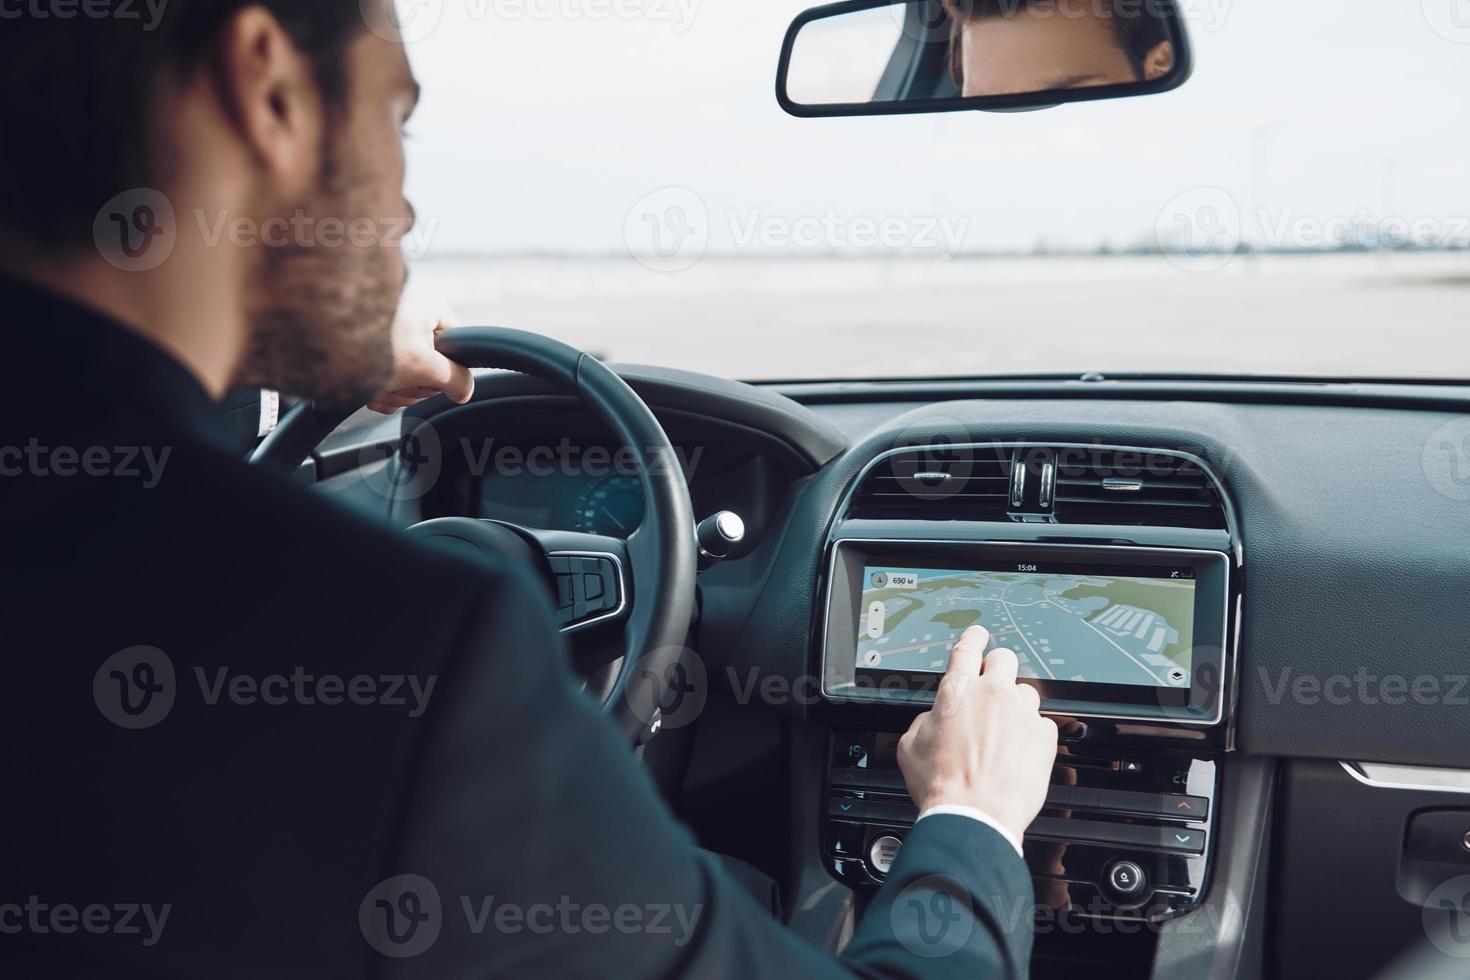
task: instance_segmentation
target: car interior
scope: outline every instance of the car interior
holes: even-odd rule
[[[930,702],[952,640],[975,621],[1016,652],[1062,740],[1045,806],[1024,839],[1036,893],[1033,977],[1241,978],[1465,976],[1470,949],[1470,702],[1463,637],[1470,633],[1467,385],[1453,380],[1110,372],[920,377],[824,377],[748,382],[677,367],[604,360],[521,324],[447,330],[439,348],[476,371],[476,394],[464,406],[437,397],[389,417],[323,406],[264,398],[254,462],[289,473],[325,498],[463,555],[514,555],[542,578],[577,671],[703,848],[750,864],[773,883],[786,924],[822,949],[841,950],[918,815],[896,763],[896,739]],[[783,40],[776,79],[777,103],[804,126],[836,117],[1027,110],[1170,93],[1200,76],[1185,19],[1172,3],[1140,4],[1155,13],[1132,78],[1117,80],[1100,68],[1022,60],[1041,82],[1002,84],[976,66],[966,3],[853,0],[801,13]]]

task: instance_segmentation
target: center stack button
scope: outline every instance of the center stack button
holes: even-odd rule
[[[874,839],[869,849],[869,863],[871,868],[878,873],[886,875],[890,870],[902,843],[900,839],[891,835],[885,835]]]
[[[1130,901],[1139,897],[1144,891],[1147,884],[1145,871],[1134,861],[1120,860],[1110,865],[1105,874],[1107,886],[1120,899]]]

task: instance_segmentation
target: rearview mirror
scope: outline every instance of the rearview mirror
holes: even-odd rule
[[[849,0],[802,12],[787,31],[778,68],[777,95],[782,108],[796,116],[876,115],[977,109],[999,111],[1046,107],[1068,102],[1126,97],[1168,91],[1184,83],[1190,72],[1189,48],[1181,19],[1172,0]]]

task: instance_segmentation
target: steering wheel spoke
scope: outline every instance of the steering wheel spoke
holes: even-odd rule
[[[625,541],[609,536],[539,529],[519,528],[520,532],[533,538],[545,556],[546,566],[551,579],[557,624],[562,633],[574,633],[594,626],[620,621],[626,618],[632,597],[631,565]]]

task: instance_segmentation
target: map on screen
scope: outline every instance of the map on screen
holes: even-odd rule
[[[1190,686],[1195,582],[1191,579],[1007,571],[866,567],[864,577],[856,656],[858,668],[942,673],[954,643],[968,626],[979,624],[990,630],[990,648],[1007,647],[1017,654],[1020,676],[1051,680],[1179,688]]]

